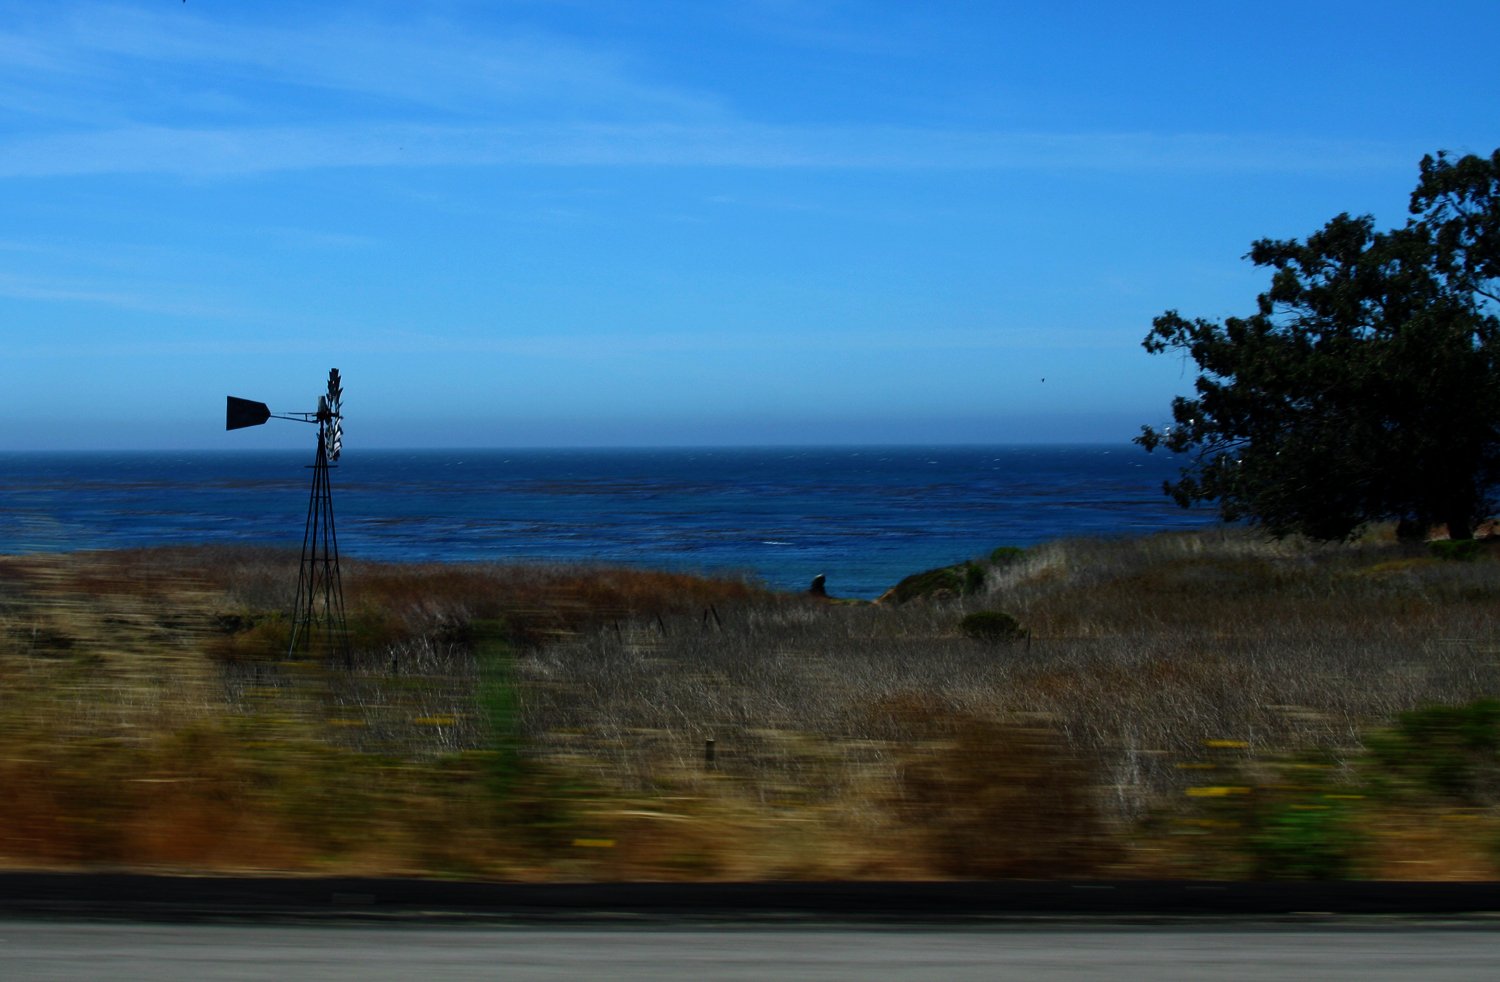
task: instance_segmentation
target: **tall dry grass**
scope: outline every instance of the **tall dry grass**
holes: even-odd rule
[[[1133,860],[1134,841],[1182,803],[1209,766],[1247,781],[1289,755],[1317,754],[1333,783],[1352,779],[1370,730],[1415,706],[1462,703],[1500,691],[1496,557],[1454,563],[1393,540],[1334,547],[1214,531],[1129,540],[1060,540],[988,568],[982,592],[878,606],[770,594],[746,583],[608,568],[346,564],[345,585],[357,653],[351,667],[284,660],[284,612],[297,557],[275,551],[214,548],[0,559],[0,786],[0,860],[579,877],[1082,875],[1162,870]],[[1024,640],[989,644],[964,635],[959,621],[978,610],[1003,610],[1030,633]],[[497,711],[518,764],[497,771]],[[499,636],[509,640],[500,675],[483,648]]]
[[[1417,705],[1465,702],[1500,690],[1500,644],[1494,636],[1495,562],[1447,563],[1393,542],[1338,548],[1261,540],[1243,532],[1213,532],[1121,541],[1065,541],[1034,549],[1024,560],[993,571],[984,595],[888,608],[799,603],[747,604],[724,610],[722,626],[692,621],[597,629],[526,659],[528,731],[536,745],[589,758],[601,773],[646,788],[694,769],[708,738],[715,740],[716,767],[761,800],[840,802],[847,815],[885,815],[869,802],[898,795],[911,760],[953,751],[951,721],[975,719],[1057,732],[1075,759],[1089,762],[1105,819],[1122,828],[1182,794],[1209,742],[1235,743],[1247,759],[1270,753],[1318,752],[1343,765],[1361,751],[1363,731]],[[1028,641],[989,646],[962,636],[957,626],[964,614],[980,609],[1006,610],[1032,631]]]

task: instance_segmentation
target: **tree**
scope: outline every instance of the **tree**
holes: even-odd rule
[[[1251,315],[1216,321],[1184,318],[1173,309],[1156,318],[1142,345],[1151,353],[1181,352],[1198,363],[1195,396],[1173,399],[1171,427],[1143,427],[1137,443],[1191,456],[1177,480],[1163,489],[1182,506],[1214,501],[1225,521],[1247,520],[1278,536],[1297,533],[1328,540],[1349,539],[1370,521],[1395,520],[1408,530],[1446,523],[1452,538],[1471,538],[1477,522],[1490,514],[1500,471],[1500,151],[1489,157],[1426,156],[1404,227],[1378,232],[1372,217],[1341,214],[1304,240],[1259,240],[1246,257],[1272,274]]]

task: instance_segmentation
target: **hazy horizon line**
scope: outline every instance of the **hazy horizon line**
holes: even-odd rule
[[[617,452],[760,450],[902,450],[984,448],[1036,448],[1059,447],[1125,449],[1134,446],[1133,441],[1051,439],[1035,440],[883,442],[735,443],[599,444],[569,444],[476,445],[444,447],[387,445],[363,447],[360,452],[435,453],[560,451]],[[0,448],[0,454],[189,453],[260,454],[305,453],[307,448],[226,446],[170,447],[118,447]]]

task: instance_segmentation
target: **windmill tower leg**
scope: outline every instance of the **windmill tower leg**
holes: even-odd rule
[[[301,556],[296,600],[288,657],[295,657],[300,652],[342,657],[347,667],[351,663],[330,483],[329,466],[324,427],[320,426],[318,444]]]

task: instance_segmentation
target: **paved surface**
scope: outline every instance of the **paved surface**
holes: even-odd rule
[[[998,926],[955,928],[870,927],[857,929],[777,928],[416,927],[401,925],[136,924],[0,919],[0,977],[9,981],[53,979],[202,980],[267,978],[320,980],[575,979],[665,980],[686,979],[910,980],[914,979],[1183,980],[1217,979],[1254,980],[1474,980],[1494,978],[1500,954],[1500,930],[1473,926],[1350,925],[1207,927],[1176,925],[1095,928]]]

